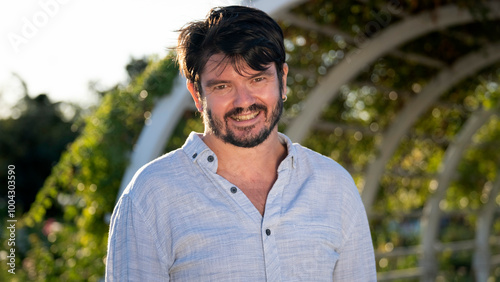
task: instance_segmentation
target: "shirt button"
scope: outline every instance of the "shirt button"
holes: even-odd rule
[[[270,229],[266,229],[266,231],[265,231],[267,236],[270,236],[271,234],[271,230]]]
[[[235,187],[231,187],[230,189],[231,193],[235,194],[237,192],[237,188]]]
[[[213,162],[214,161],[214,157],[211,155],[207,157],[207,161],[209,162]]]
[[[194,153],[192,156],[193,159],[197,157],[197,153]]]

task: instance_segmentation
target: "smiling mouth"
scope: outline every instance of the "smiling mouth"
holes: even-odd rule
[[[232,116],[231,118],[237,121],[244,121],[252,119],[256,117],[260,112],[261,111],[256,111],[258,112],[254,112],[247,114],[241,114]]]

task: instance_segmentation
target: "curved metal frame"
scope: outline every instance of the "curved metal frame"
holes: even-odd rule
[[[455,5],[450,5],[431,11],[427,11],[415,16],[409,17],[400,22],[386,28],[375,38],[367,41],[355,50],[349,53],[345,59],[327,73],[322,79],[323,83],[318,84],[311,92],[304,103],[302,111],[291,123],[288,127],[286,133],[294,142],[301,142],[306,136],[311,126],[319,117],[324,106],[329,104],[338,95],[340,87],[353,79],[366,65],[371,63],[381,56],[398,46],[412,39],[414,39],[424,34],[454,25],[469,23],[474,20],[469,12],[460,8]],[[487,5],[493,18],[500,18],[500,3],[490,1]]]
[[[487,111],[479,110],[470,117],[457,135],[455,140],[447,149],[441,163],[441,171],[438,177],[438,186],[435,192],[426,203],[421,220],[423,253],[420,262],[422,269],[422,281],[434,281],[437,274],[437,261],[434,248],[439,232],[439,223],[442,213],[440,207],[440,203],[445,197],[447,190],[458,165],[473,136],[491,117],[495,113],[492,111]]]
[[[182,115],[191,104],[192,99],[185,85],[185,78],[178,76],[173,86],[171,94],[163,97],[157,102],[152,112],[150,123],[144,126],[132,153],[130,163],[126,170],[122,179],[120,189],[117,195],[117,199],[119,199],[124,190],[133,177],[137,170],[147,163],[160,155]]]
[[[366,209],[369,211],[375,199],[379,186],[379,181],[385,168],[386,164],[395,151],[401,138],[424,112],[436,101],[439,96],[466,77],[500,60],[500,44],[494,44],[466,56],[458,61],[451,68],[442,71],[428,84],[423,89],[413,100],[409,102],[397,117],[383,136],[378,149],[379,153],[377,159],[370,164],[365,178],[365,185],[361,195]]]
[[[473,267],[475,274],[476,281],[487,281],[489,276],[491,264],[490,262],[491,254],[489,240],[495,212],[497,209],[496,197],[500,192],[500,170],[499,170],[495,181],[492,188],[489,193],[488,200],[482,209],[477,220],[475,243],[476,248],[473,257]]]

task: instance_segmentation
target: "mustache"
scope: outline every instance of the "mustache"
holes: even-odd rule
[[[230,117],[231,116],[240,114],[246,111],[256,111],[260,110],[265,112],[267,115],[267,107],[261,104],[253,104],[247,108],[238,107],[231,110],[224,115],[224,119],[226,119]]]

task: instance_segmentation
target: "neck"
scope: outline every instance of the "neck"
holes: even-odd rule
[[[218,172],[231,172],[240,174],[263,173],[276,173],[278,167],[282,160],[286,157],[287,153],[286,145],[282,144],[279,139],[277,128],[276,127],[266,140],[257,146],[250,148],[246,148],[238,147],[223,141],[211,134],[205,134],[203,140],[210,149],[217,155],[218,161]]]

